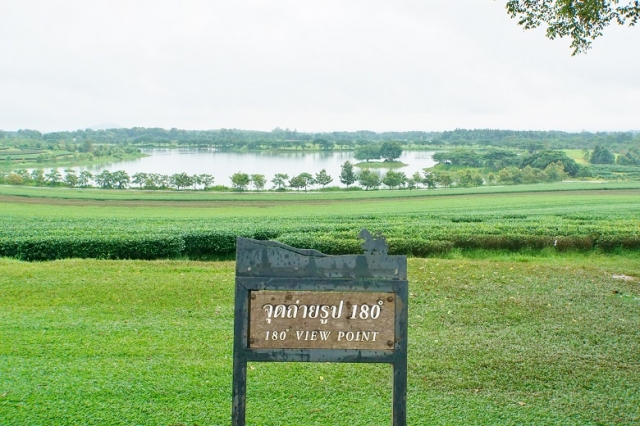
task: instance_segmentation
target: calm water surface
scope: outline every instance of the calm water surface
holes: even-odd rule
[[[94,174],[106,170],[111,171],[124,170],[131,176],[138,172],[163,174],[168,175],[185,172],[189,174],[209,174],[215,177],[214,184],[231,185],[230,176],[237,172],[252,174],[263,174],[270,181],[276,173],[284,173],[292,176],[305,172],[314,174],[325,168],[335,181],[330,184],[340,186],[339,177],[342,164],[348,160],[354,163],[359,162],[353,158],[354,152],[313,152],[257,153],[220,152],[213,149],[203,149],[184,148],[180,149],[154,149],[142,150],[148,157],[94,166],[75,167],[76,172],[87,170]],[[409,165],[395,170],[404,172],[409,178],[414,172],[436,164],[432,157],[435,151],[409,151],[402,154],[400,161]],[[384,175],[389,169],[371,169]]]

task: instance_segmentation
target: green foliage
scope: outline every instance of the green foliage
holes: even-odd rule
[[[580,170],[580,166],[572,159],[567,156],[564,152],[555,150],[546,150],[538,153],[529,155],[524,157],[521,162],[520,167],[523,168],[529,165],[534,168],[541,169],[545,169],[549,164],[554,163],[561,162],[566,173],[570,176],[576,177]]]
[[[481,156],[472,150],[464,149],[456,149],[445,152],[439,152],[433,155],[433,159],[443,164],[447,164],[455,166],[468,167],[482,167]]]
[[[238,172],[233,174],[230,178],[232,183],[232,187],[237,191],[241,191],[245,190],[250,183],[250,177],[247,173]]]
[[[132,177],[132,183],[138,185],[140,189],[144,186],[148,178],[148,174],[143,172],[136,172]]]
[[[394,161],[402,155],[402,145],[397,141],[386,141],[381,144],[379,149],[379,153],[380,157],[384,159],[386,162],[390,162]]]
[[[223,202],[211,201],[197,208],[190,201],[169,203],[137,200],[131,207],[124,201],[91,201],[84,205],[82,201],[65,200],[65,207],[40,203],[15,204],[19,199],[0,204],[0,255],[27,260],[48,260],[69,257],[90,257],[114,259],[137,258],[214,258],[234,255],[236,236],[263,239],[275,239],[300,247],[320,248],[330,254],[359,253],[358,232],[363,228],[386,234],[392,253],[421,256],[457,250],[597,250],[611,252],[619,250],[640,250],[640,199],[637,189],[590,191],[584,189],[580,192],[499,194],[481,195],[429,196],[443,191],[412,191],[426,195],[414,197],[406,190],[401,197],[380,198],[370,197],[370,192],[324,194],[324,202],[292,201],[289,196],[281,205],[274,201],[279,194],[257,194],[264,198],[247,203],[244,196],[234,195],[241,200]],[[344,194],[350,197],[340,200],[329,198]],[[63,197],[72,190],[58,189]]]
[[[307,187],[315,183],[313,176],[308,173],[304,172],[294,177],[289,181],[289,186],[296,189],[301,190],[299,189],[304,188],[305,192],[307,191]]]
[[[92,179],[93,179],[93,176],[91,172],[87,171],[82,171],[78,177],[78,182],[77,182],[80,187],[87,187]]]
[[[324,151],[331,151],[334,147],[334,142],[323,138],[318,138],[313,141],[314,144],[318,146]]]
[[[251,182],[255,189],[259,191],[263,190],[266,184],[266,179],[264,175],[260,174],[252,174],[250,177]]]
[[[549,0],[541,1],[519,0],[508,0],[507,9],[511,17],[518,19],[518,24],[527,29],[533,29],[546,24],[546,36],[551,39],[568,37],[572,40],[571,45],[574,55],[584,52],[591,47],[592,40],[602,35],[602,31],[612,22],[623,26],[627,21],[631,27],[636,24],[640,15],[640,3],[636,0],[621,1],[617,0]]]
[[[462,187],[474,187],[481,186],[485,183],[482,177],[477,171],[468,170],[468,169],[458,174],[456,181],[457,186]]]
[[[453,174],[445,171],[437,171],[430,174],[427,178],[428,182],[431,177],[435,185],[439,185],[446,188],[450,187],[454,182],[454,178]]]
[[[212,175],[208,174],[200,174],[196,176],[193,177],[198,185],[202,185],[204,190],[207,190],[214,182],[214,178]]]
[[[24,179],[20,174],[14,173],[10,173],[7,178],[6,180],[9,185],[21,185],[24,183]]]
[[[119,170],[112,173],[111,176],[112,185],[118,189],[124,189],[128,187],[130,183],[130,177],[124,170]],[[189,179],[188,175],[184,174],[183,175],[187,176],[187,181],[184,183],[192,183]]]
[[[590,164],[615,164],[615,157],[613,153],[602,145],[596,145],[593,151],[590,156]]]
[[[353,165],[350,161],[346,161],[342,164],[341,169],[340,177],[339,178],[341,183],[342,183],[348,187],[357,181],[357,177],[354,171]]]
[[[358,175],[358,182],[367,190],[374,188],[375,190],[379,187],[381,183],[380,179],[377,174],[376,174],[370,170],[365,168]]]
[[[112,188],[114,183],[112,174],[107,170],[103,170],[102,172],[94,176],[94,180],[98,187],[103,188]]]
[[[271,181],[277,189],[284,189],[286,182],[289,178],[289,174],[276,173]]]
[[[392,189],[396,187],[403,186],[407,183],[407,178],[404,172],[396,172],[391,170],[382,178],[382,183]]]
[[[367,162],[381,158],[380,146],[376,144],[368,144],[358,147],[355,152],[354,158],[358,160],[363,160]]]
[[[195,179],[191,176],[183,172],[184,173],[179,173],[171,175],[169,180],[170,184],[178,189],[189,187],[195,184]]]
[[[329,175],[328,174],[324,168],[320,172],[316,173],[314,180],[315,183],[322,186],[323,188],[327,185],[333,182],[333,178]]]
[[[78,181],[78,177],[73,169],[66,169],[65,172],[64,182],[67,186],[71,187],[75,187],[77,185]]]
[[[51,186],[56,186],[62,181],[62,177],[58,170],[56,169],[52,169],[49,173],[45,175],[45,179],[47,183]]]
[[[620,165],[626,165],[630,166],[634,165],[636,166],[640,166],[640,148],[632,148],[627,152],[618,156],[616,163]]]

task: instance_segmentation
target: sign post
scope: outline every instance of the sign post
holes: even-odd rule
[[[232,421],[233,426],[245,426],[246,398],[246,376],[247,362],[321,362],[388,363],[393,365],[393,426],[406,426],[408,289],[406,256],[388,256],[384,237],[372,235],[364,229],[359,235],[364,239],[365,255],[328,256],[315,250],[294,248],[280,243],[237,238],[233,378]]]

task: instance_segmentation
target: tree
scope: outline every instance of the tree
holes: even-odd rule
[[[111,176],[112,180],[112,185],[116,186],[117,189],[125,189],[130,183],[130,178],[126,171],[120,170],[113,172]]]
[[[232,183],[233,188],[238,191],[242,191],[246,189],[250,182],[250,178],[248,174],[240,172],[238,172],[233,174],[230,178]]]
[[[301,188],[305,186],[305,184],[304,179],[299,176],[295,176],[289,180],[289,187],[297,189],[299,192],[300,188]]]
[[[382,183],[392,189],[405,184],[407,180],[405,173],[401,172],[396,172],[392,170],[387,172],[383,179],[382,178]]]
[[[410,190],[416,189],[417,185],[415,178],[412,175],[412,177],[407,179],[406,184],[407,184],[407,188]]]
[[[78,181],[78,177],[73,169],[66,169],[65,171],[65,175],[64,182],[70,187],[74,187],[77,185]]]
[[[196,178],[196,183],[200,185],[203,185],[204,190],[206,190],[212,185],[214,181],[214,177],[212,175],[208,174],[199,174]]]
[[[475,151],[466,149],[458,149],[446,152],[439,152],[433,155],[433,159],[442,164],[448,164],[456,166],[471,167],[482,167],[481,157]]]
[[[25,182],[22,176],[16,173],[11,172],[8,177],[6,182],[10,185],[21,185]]]
[[[81,187],[85,187],[89,186],[90,181],[93,177],[92,173],[88,171],[82,171],[78,177],[78,185]]]
[[[59,184],[58,183],[62,181],[62,177],[60,173],[59,173],[57,169],[53,169],[45,176],[46,180],[50,186],[56,186]]]
[[[354,156],[355,159],[359,160],[363,160],[367,162],[373,159],[380,159],[380,146],[373,144],[366,144],[368,145],[361,146],[356,149]]]
[[[363,186],[367,191],[371,188],[378,188],[381,183],[380,178],[374,173],[368,169],[363,169],[358,176],[358,180],[361,186]]]
[[[39,187],[44,185],[45,181],[45,178],[43,170],[39,169],[34,169],[31,173],[31,178],[35,184],[35,185]]]
[[[518,184],[522,183],[522,172],[518,167],[510,166],[505,168],[498,171],[498,182],[506,184]]]
[[[411,178],[411,179],[413,183],[413,187],[412,188],[410,184],[410,189],[412,189],[416,187],[419,188],[420,186],[420,184],[425,183],[423,178],[419,171],[415,171]]]
[[[155,173],[149,173],[144,185],[145,189],[156,189],[161,188],[166,186],[165,183],[167,180],[164,175],[159,174]]]
[[[30,181],[31,179],[31,175],[28,170],[24,169],[18,169],[14,171],[14,173],[20,175],[23,179],[23,183],[26,183]]]
[[[442,186],[446,188],[450,187],[452,184],[454,179],[451,173],[442,171],[438,171],[440,172],[434,172],[433,175],[434,183]]]
[[[170,180],[171,185],[176,187],[179,190],[186,187],[194,185],[194,179],[186,173],[182,172],[183,173],[179,173],[171,175]]]
[[[132,177],[132,183],[139,185],[140,189],[144,185],[148,177],[147,173],[141,172],[136,172]]]
[[[424,169],[423,174],[424,172],[424,177],[422,181],[422,182],[426,184],[428,189],[435,189],[436,185],[436,177],[435,173],[432,172]]]
[[[304,172],[291,179],[289,184],[290,186],[298,189],[304,187],[305,192],[307,191],[307,187],[315,183],[313,176],[308,173]]]
[[[615,164],[615,158],[614,154],[602,145],[596,145],[593,151],[590,156],[590,164]]]
[[[112,175],[108,170],[103,170],[102,172],[96,175],[95,174],[94,180],[97,185],[101,188],[112,188],[113,184],[113,180]]]
[[[575,177],[581,167],[572,159],[567,156],[565,152],[556,150],[546,150],[535,154],[524,156],[519,167],[524,168],[528,165],[543,170],[550,164],[559,161],[563,163],[564,169],[569,175]]]
[[[316,173],[315,178],[315,183],[319,184],[320,185],[324,188],[326,185],[330,184],[333,180],[333,179],[330,175],[329,176],[324,168],[320,172]]]
[[[545,178],[542,177],[542,173],[540,169],[536,169],[528,165],[521,170],[521,174],[522,178],[521,179],[523,184],[529,184],[539,182]]]
[[[271,181],[278,190],[282,190],[283,188],[286,184],[286,180],[290,178],[288,174],[283,174],[277,173],[279,174],[275,174],[274,178]]]
[[[91,140],[85,139],[82,144],[78,149],[80,152],[89,153],[93,151],[93,144]]]
[[[251,182],[254,187],[259,191],[263,190],[266,183],[266,179],[264,175],[260,174],[252,174],[250,177]]]
[[[519,161],[517,152],[501,149],[491,149],[484,153],[481,157],[485,167],[490,168],[494,170],[499,170],[503,168],[511,165],[515,165]]]
[[[400,143],[396,141],[384,141],[380,147],[379,152],[380,157],[384,158],[384,161],[390,162],[395,160],[399,158],[402,154],[402,147]]]
[[[602,35],[603,29],[613,22],[622,25],[628,22],[629,26],[635,25],[640,15],[640,2],[636,0],[543,0],[539,1],[525,0],[509,0],[506,5],[507,10],[510,16],[518,19],[518,24],[529,30],[547,24],[546,36],[550,39],[570,37],[572,41],[571,46],[574,55],[585,52],[590,48],[593,40]]]
[[[561,161],[560,162],[552,163],[547,166],[544,170],[544,175],[547,181],[553,182],[560,181],[566,178],[567,175],[564,170],[564,166]]]
[[[356,182],[357,178],[354,172],[353,168],[353,164],[349,161],[345,161],[341,167],[341,172],[339,178],[340,182],[348,187],[352,184]]]
[[[325,151],[329,151],[333,150],[334,146],[335,145],[333,141],[330,141],[322,138],[318,138],[313,141],[313,143]]]
[[[621,155],[619,155],[615,162],[620,165],[640,165],[640,148],[632,148],[627,152]]]
[[[461,187],[468,187],[483,186],[484,181],[478,172],[470,170],[465,170],[458,174],[457,185]]]
[[[495,182],[497,178],[495,174],[493,172],[489,172],[487,176],[487,182],[489,185],[493,185]]]

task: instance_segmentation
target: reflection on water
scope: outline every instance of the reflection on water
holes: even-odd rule
[[[230,185],[230,177],[233,173],[240,172],[251,174],[263,174],[270,181],[277,172],[293,176],[303,172],[314,174],[325,168],[335,181],[330,184],[341,186],[339,179],[342,164],[348,160],[354,163],[353,152],[287,152],[283,153],[255,152],[240,153],[236,152],[222,152],[211,149],[181,148],[179,149],[147,149],[143,151],[148,157],[94,166],[75,167],[76,172],[87,170],[94,174],[106,170],[110,171],[125,170],[130,176],[139,172],[164,174],[168,175],[185,172],[189,174],[209,174],[215,176],[215,184]],[[415,171],[434,166],[436,162],[432,159],[433,151],[410,151],[403,153],[399,160],[409,165],[396,170],[404,172],[409,178]],[[389,169],[371,169],[383,176]]]

